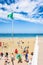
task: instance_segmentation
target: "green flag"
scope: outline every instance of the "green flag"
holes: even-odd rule
[[[12,19],[13,19],[13,13],[9,13],[11,14],[8,14],[8,17]]]

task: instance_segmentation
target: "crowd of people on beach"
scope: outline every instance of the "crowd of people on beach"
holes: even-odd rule
[[[16,59],[18,59],[18,63],[23,63],[23,59],[22,57],[26,58],[24,60],[24,61],[30,64],[31,65],[32,58],[33,54],[33,52],[31,52],[30,56],[31,54],[31,58],[29,60],[29,50],[28,49],[24,49],[23,53],[22,54],[18,53],[18,48],[17,50],[16,48],[14,53],[11,53],[11,56],[7,51],[5,54],[2,52],[0,52],[0,60],[4,59],[4,65],[9,65],[11,61],[12,65],[14,65],[15,58]],[[14,54],[15,52],[15,56]]]

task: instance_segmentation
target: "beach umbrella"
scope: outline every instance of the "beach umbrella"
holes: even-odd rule
[[[22,54],[16,54],[16,58],[18,59],[22,58]]]

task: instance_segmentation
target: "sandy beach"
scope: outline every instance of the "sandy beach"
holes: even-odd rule
[[[0,52],[6,53],[7,51],[10,55],[13,51],[14,55],[15,55],[14,50],[17,49],[18,49],[18,53],[22,54],[22,53],[24,49],[24,47],[29,47],[28,51],[29,49],[29,54],[32,54],[30,53],[34,51],[34,47],[36,39],[37,38],[31,37],[33,38],[0,38],[0,42],[2,42],[2,46],[0,46]],[[43,65],[43,60],[42,62],[43,56],[42,58],[43,54],[43,48],[42,50],[43,46],[43,37],[38,37],[38,44],[39,48],[38,59],[38,65],[41,65],[39,64]],[[26,61],[25,63],[24,56],[22,56],[22,63],[18,63],[18,61],[15,56],[14,64],[15,65],[28,65],[28,63]],[[0,65],[4,65],[4,60],[5,62],[4,58],[4,56],[0,61]],[[12,65],[11,60],[9,55],[10,63],[7,65]],[[3,44],[4,44],[4,45],[3,46]],[[22,46],[22,47],[21,48],[21,46]]]
[[[2,42],[2,46],[0,48],[0,53],[1,51],[6,52],[14,52],[14,49],[18,49],[19,53],[23,53],[22,52],[25,47],[29,47],[29,53],[33,52],[34,48],[35,38],[34,37],[32,38],[0,38],[0,42]]]
[[[34,46],[36,38],[35,37],[32,37],[28,38],[0,38],[0,42],[3,44],[0,46],[0,52],[3,52],[5,54],[7,51],[9,54],[14,53],[15,56],[15,54],[14,50],[17,49],[18,49],[18,53],[20,54],[24,54],[23,53],[24,48],[28,48],[29,54],[32,54],[30,53],[34,51]],[[29,64],[24,61],[24,57],[22,55],[22,59],[23,63],[18,63],[18,61],[16,60],[14,61],[15,65],[24,65],[22,64],[26,65]],[[2,64],[2,65],[4,64],[4,60],[3,63],[2,63],[1,59],[0,61]],[[13,65],[11,63],[8,65]]]

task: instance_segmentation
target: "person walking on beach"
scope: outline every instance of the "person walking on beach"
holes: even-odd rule
[[[28,65],[32,65],[32,61],[33,53],[32,51],[31,53]]]
[[[4,54],[1,52],[0,55],[0,61],[2,59]]]
[[[26,51],[25,57],[25,61],[28,62],[29,62],[28,55],[28,48]]]
[[[19,62],[22,63],[22,59],[20,55],[17,57],[19,57],[18,62],[19,64]]]
[[[14,59],[15,61],[14,56],[14,54],[12,52],[11,57],[11,59],[12,65],[14,65]]]
[[[6,52],[5,57],[5,61],[4,65],[6,65],[10,63],[9,60],[8,56],[8,52]]]

